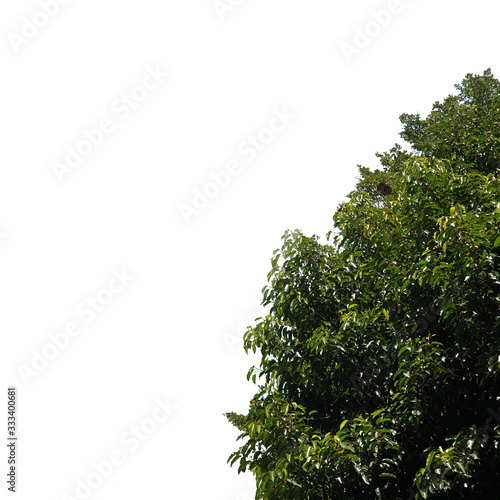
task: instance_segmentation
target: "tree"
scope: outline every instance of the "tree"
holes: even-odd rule
[[[261,364],[249,371],[247,378],[259,387],[246,415],[226,414],[230,422],[241,430],[242,446],[229,457],[231,465],[239,461],[239,471],[253,470],[257,486],[257,499],[479,499],[496,499],[500,490],[500,190],[499,110],[500,85],[488,69],[482,76],[469,74],[457,88],[460,93],[434,105],[433,111],[424,121],[417,115],[402,115],[402,136],[413,148],[406,152],[399,145],[379,156],[383,169],[373,172],[361,166],[358,186],[333,216],[336,232],[329,233],[327,245],[296,230],[284,233],[282,248],[274,252],[263,298],[271,312],[245,333],[244,349],[262,352]],[[376,189],[382,182],[392,189]]]

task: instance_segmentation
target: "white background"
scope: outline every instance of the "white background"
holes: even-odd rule
[[[97,480],[92,463],[106,461],[111,453],[121,453],[123,460],[98,487],[92,487],[87,498],[247,500],[253,497],[252,478],[225,464],[239,433],[221,414],[228,411],[245,412],[256,387],[246,380],[246,372],[259,359],[245,355],[241,341],[244,326],[263,313],[259,308],[273,250],[279,246],[286,228],[324,236],[332,227],[332,214],[356,183],[357,164],[378,167],[375,151],[387,151],[399,138],[399,113],[429,113],[432,103],[453,92],[466,73],[481,73],[489,67],[500,77],[497,1],[401,0],[396,12],[374,24],[374,15],[396,4],[386,1],[221,0],[219,13],[211,0],[69,0],[41,28],[25,28],[30,20],[45,23],[39,2],[18,0],[1,4],[0,153],[0,317],[2,363],[1,435],[6,436],[7,386],[18,387],[18,500],[84,498],[76,490],[79,481]],[[75,148],[105,118],[115,126],[74,169],[57,176],[53,164],[65,162],[68,147]],[[240,152],[249,136],[264,132],[277,109],[296,116],[252,160]],[[59,333],[72,321],[82,330],[51,359],[32,364],[38,353],[54,353],[49,335]],[[231,160],[241,167],[224,188],[207,187],[212,173],[220,172]],[[192,204],[196,190],[211,192],[207,206],[186,220],[180,208]],[[151,431],[157,398],[168,398],[177,409]],[[170,74],[152,91],[137,90],[150,67]],[[123,435],[145,422],[149,433],[134,452],[123,440]],[[112,295],[105,291],[114,271],[133,276],[123,290]],[[143,100],[129,112],[117,112],[116,101],[132,91]],[[90,320],[86,299],[97,296],[110,302]],[[347,57],[341,43],[362,45],[365,30],[370,33],[364,47]],[[4,479],[8,452],[4,444],[0,460]]]

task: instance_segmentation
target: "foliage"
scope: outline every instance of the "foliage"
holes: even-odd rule
[[[232,463],[239,462],[239,471],[253,470],[257,484],[257,499],[482,499],[497,499],[500,485],[500,169],[497,114],[500,85],[487,70],[483,76],[466,75],[457,97],[448,97],[423,121],[416,115],[402,115],[403,136],[415,150],[406,153],[399,145],[379,156],[384,169],[374,173],[364,169],[356,190],[334,215],[336,233],[329,233],[327,245],[298,231],[287,231],[281,249],[275,251],[263,298],[271,313],[245,333],[244,349],[262,352],[261,367],[252,367],[247,376],[259,387],[246,415],[225,414],[241,431],[242,446],[228,459]],[[391,185],[392,192],[383,196],[376,187],[381,181]]]
[[[500,141],[500,82],[496,80],[489,69],[481,76],[468,74],[461,84],[454,85],[460,92],[456,95],[449,95],[442,103],[436,102],[429,116],[422,120],[419,114],[410,114],[404,113],[399,117],[404,129],[399,135],[411,146],[411,152],[404,151],[398,143],[388,152],[376,154],[384,168],[373,171],[358,164],[360,177],[356,191],[364,191],[369,195],[373,203],[384,203],[385,197],[376,192],[376,185],[383,181],[393,184],[396,189],[401,178],[399,174],[408,160],[415,156],[453,160],[453,169],[461,167],[473,168],[485,174],[490,173],[497,175],[500,167],[500,158],[498,152]]]

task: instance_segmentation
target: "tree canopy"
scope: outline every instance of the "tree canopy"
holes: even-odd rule
[[[274,252],[263,299],[271,312],[245,333],[244,349],[262,353],[260,366],[251,368],[247,377],[258,387],[245,416],[227,412],[228,420],[241,430],[241,446],[229,458],[230,464],[239,463],[239,471],[253,470],[257,486],[256,499],[497,499],[500,486],[500,84],[487,69],[483,75],[468,74],[457,88],[458,93],[435,103],[429,116],[422,120],[418,114],[401,114],[402,137],[410,146],[408,151],[397,144],[387,153],[377,154],[383,167],[375,172],[361,166],[358,184],[333,216],[334,226],[326,244],[297,230],[284,233],[282,247]]]

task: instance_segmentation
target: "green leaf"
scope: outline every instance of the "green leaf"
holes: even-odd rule
[[[398,357],[401,357],[404,352],[410,349],[408,346],[404,346],[399,350],[398,355]]]
[[[393,475],[395,474],[386,473],[382,473],[378,476],[381,477],[387,477],[392,478],[397,480],[397,476]]]
[[[433,462],[434,457],[436,453],[437,452],[433,451],[431,452],[430,452],[427,458],[426,463],[426,470],[430,470],[432,462]]]

